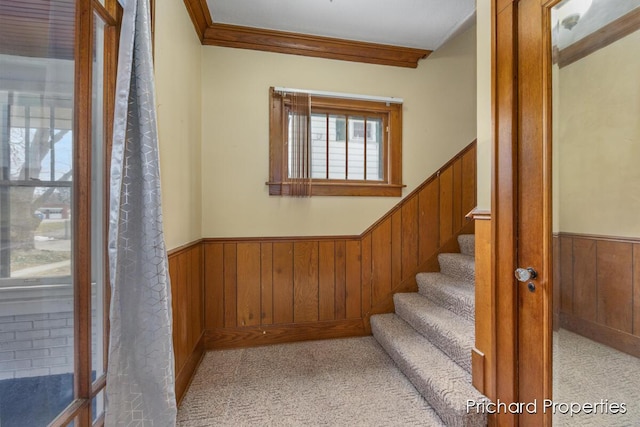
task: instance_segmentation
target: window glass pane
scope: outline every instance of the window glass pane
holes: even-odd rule
[[[91,405],[92,421],[93,423],[100,417],[104,414],[105,402],[104,390],[100,391],[92,401]]]
[[[312,151],[311,156],[312,168],[311,170],[313,179],[327,179],[327,114],[312,114],[311,121],[311,141]]]
[[[74,52],[75,0],[32,2],[26,8],[21,0],[4,0],[3,5],[11,8],[15,13],[0,15],[0,388],[0,426],[47,426],[73,399],[74,338],[73,321],[73,282],[71,276],[71,260],[73,213],[71,207],[72,193]]]
[[[367,119],[367,128],[366,133],[367,137],[366,150],[366,179],[379,181],[384,180],[384,170],[383,166],[384,162],[383,126],[383,120],[380,118],[371,117]]]
[[[341,115],[329,115],[329,179],[346,179],[346,134],[346,117]]]
[[[364,117],[349,117],[348,123],[349,131],[349,137],[347,149],[348,159],[348,165],[347,178],[350,180],[365,180],[364,167],[365,127],[365,122]]]
[[[105,24],[98,14],[94,14],[94,35],[92,85],[92,242],[92,297],[91,301],[92,327],[92,376],[94,380],[104,374],[104,323],[105,261],[105,213],[107,209],[105,205],[105,168],[104,161],[105,157],[104,114],[104,99],[103,95],[104,81],[104,46]]]

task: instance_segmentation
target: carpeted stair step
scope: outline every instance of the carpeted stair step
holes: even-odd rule
[[[417,273],[416,279],[419,289],[419,293],[433,302],[447,309],[472,322],[474,321],[475,311],[475,294],[473,284],[463,280],[440,273]]]
[[[465,427],[486,426],[486,415],[473,411],[467,411],[467,400],[483,401],[487,399],[471,385],[471,375],[459,366],[397,315],[391,313],[371,316],[371,325],[373,334],[378,341],[403,372],[448,427]]]
[[[474,343],[474,323],[436,304],[418,293],[399,293],[394,295],[395,313],[465,370],[471,374],[471,353]]]
[[[475,256],[475,234],[464,234],[458,236],[458,241],[460,249],[460,253],[471,256]]]
[[[449,276],[455,277],[474,284],[475,276],[475,261],[473,256],[457,253],[443,253],[438,255],[438,259],[440,267],[440,272]]]

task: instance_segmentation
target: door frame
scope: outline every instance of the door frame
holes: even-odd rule
[[[492,164],[492,259],[495,306],[495,399],[500,402],[537,403],[535,414],[522,409],[519,414],[500,412],[493,419],[498,425],[551,426],[551,411],[543,411],[543,400],[552,398],[552,272],[551,147],[551,74],[550,9],[561,0],[493,0],[494,12],[494,122],[494,141]],[[516,282],[513,274],[515,267],[530,267],[538,270],[534,292],[529,291],[526,284]]]

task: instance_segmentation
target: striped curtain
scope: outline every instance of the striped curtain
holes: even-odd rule
[[[289,114],[288,144],[287,145],[289,162],[288,177],[291,184],[290,196],[297,197],[311,197],[311,128],[310,124],[311,114],[311,95],[304,93],[294,93],[289,95],[291,99]]]

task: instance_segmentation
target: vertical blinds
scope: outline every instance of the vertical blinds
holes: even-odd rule
[[[290,195],[296,197],[307,197],[311,196],[311,170],[310,136],[311,98],[309,94],[305,93],[290,93],[291,102],[289,114],[288,144],[289,172],[289,179],[292,184]]]

